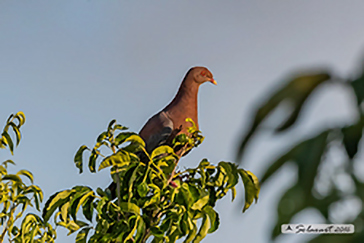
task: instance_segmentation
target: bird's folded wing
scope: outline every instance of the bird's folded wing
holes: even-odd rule
[[[157,147],[166,143],[168,139],[171,135],[174,127],[173,126],[173,121],[168,117],[166,113],[162,111],[150,118],[139,133],[141,137],[145,140],[146,144],[146,149],[149,153],[155,149]]]

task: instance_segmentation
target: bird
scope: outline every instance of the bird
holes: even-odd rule
[[[145,141],[147,152],[150,152],[157,147],[164,144],[168,141],[172,141],[175,136],[182,133],[189,135],[187,128],[192,125],[186,121],[186,118],[191,118],[196,125],[197,129],[199,128],[198,119],[198,91],[200,85],[206,82],[210,82],[216,85],[217,83],[214,79],[212,73],[205,67],[192,67],[186,74],[179,88],[177,93],[171,102],[163,109],[149,119],[139,132],[139,136]]]
[[[191,118],[194,122],[198,130],[199,129],[198,118],[198,93],[200,85],[206,82],[209,82],[216,85],[217,83],[212,74],[206,67],[196,66],[189,69],[182,81],[177,93],[170,103],[164,108],[149,119],[142,128],[139,133],[139,135],[144,141],[146,145],[146,151],[149,153],[153,151],[156,147],[170,143],[173,139],[173,138],[182,133],[190,135],[187,128],[191,126],[190,122],[186,122],[186,118]],[[108,187],[112,192],[115,191],[116,186],[113,181]],[[180,156],[186,155],[187,153],[180,154]]]

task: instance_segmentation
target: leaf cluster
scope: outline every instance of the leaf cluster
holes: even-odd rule
[[[10,174],[8,171],[8,164],[16,165],[12,160],[5,160],[0,166],[0,221],[1,229],[0,242],[4,241],[7,234],[9,242],[40,242],[54,242],[56,235],[55,231],[50,224],[46,223],[37,215],[30,213],[25,216],[23,215],[28,207],[34,207],[40,212],[40,204],[43,199],[43,192],[39,187],[33,184],[33,177],[32,173],[26,170],[21,170],[14,174]],[[9,127],[13,129],[16,139],[16,145],[19,144],[21,138],[20,127],[25,123],[25,116],[22,111],[9,117],[4,128],[0,142],[1,148],[7,148],[7,146],[13,155],[14,144],[10,135],[9,134]],[[30,182],[30,185],[24,182],[23,178],[27,178]],[[21,223],[19,227],[14,224],[21,219]],[[18,120],[18,124],[14,123]]]
[[[256,109],[254,118],[250,127],[243,137],[237,155],[238,159],[242,157],[248,144],[262,128],[271,113],[275,112],[283,103],[289,104],[292,109],[283,118],[280,125],[272,128],[278,134],[288,130],[294,126],[301,115],[302,109],[314,92],[325,84],[327,88],[331,85],[339,84],[351,91],[357,101],[354,108],[357,112],[358,119],[352,124],[346,124],[328,128],[313,135],[309,138],[304,139],[287,150],[270,163],[261,180],[262,185],[282,167],[288,163],[293,163],[298,167],[297,181],[281,197],[278,204],[278,217],[272,232],[272,239],[280,235],[281,224],[288,224],[295,215],[308,208],[316,208],[324,217],[328,223],[332,222],[330,217],[332,205],[349,197],[356,196],[364,203],[364,198],[361,192],[363,178],[360,179],[353,169],[353,162],[358,151],[362,137],[364,125],[364,73],[354,80],[349,79],[345,80],[334,78],[329,70],[318,73],[301,74],[289,79],[279,90],[274,93]],[[328,176],[328,172],[322,170],[324,161],[328,159],[326,155],[331,148],[341,148],[346,151],[347,157],[346,163],[332,174]],[[343,170],[355,186],[353,195],[337,187],[336,177],[338,172]],[[329,178],[328,185],[329,191],[323,194],[317,188],[317,183],[323,173]],[[351,236],[345,237],[345,242],[362,242],[364,238],[364,230]],[[311,242],[334,242],[332,237],[321,236]],[[364,212],[351,222],[345,222],[355,224],[364,220]]]
[[[14,132],[16,139],[16,145],[17,147],[21,139],[21,135],[20,128],[25,122],[25,117],[24,113],[20,111],[14,115],[12,113],[7,120],[6,124],[2,132],[0,139],[0,148],[4,148],[8,147],[11,153],[12,154],[13,154],[14,148],[14,143],[10,135],[9,134],[9,128],[12,128]]]
[[[99,188],[94,192],[91,188],[84,186],[77,186],[69,190],[60,191],[49,198],[43,210],[43,217],[46,222],[53,216],[57,225],[67,228],[70,234],[78,231],[76,242],[144,242],[151,237],[153,242],[173,242],[184,237],[184,242],[199,242],[209,233],[215,232],[219,225],[219,215],[214,209],[215,203],[230,191],[234,200],[236,193],[236,186],[241,178],[245,188],[245,195],[246,201],[243,211],[250,207],[253,201],[258,199],[259,189],[258,180],[251,172],[240,169],[234,164],[229,162],[221,162],[216,165],[211,164],[207,159],[202,160],[196,168],[176,172],[176,166],[180,157],[175,151],[182,151],[186,152],[202,143],[203,137],[193,123],[189,131],[192,136],[180,135],[174,139],[172,146],[164,145],[159,146],[150,153],[146,151],[144,141],[136,133],[122,131],[126,128],[112,121],[105,132],[100,134],[93,149],[89,149],[85,146],[81,146],[75,156],[75,163],[81,173],[83,165],[83,152],[88,149],[91,153],[88,160],[88,167],[91,172],[95,172],[98,157],[103,159],[99,162],[98,171],[110,167],[111,175],[116,185],[116,198],[114,199],[112,191]],[[112,152],[109,156],[105,156],[100,153],[100,146],[107,146]],[[85,220],[80,220],[81,215]]]

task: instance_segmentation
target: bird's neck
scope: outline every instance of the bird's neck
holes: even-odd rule
[[[198,106],[197,104],[198,96],[199,84],[191,80],[184,80],[181,85],[175,97],[171,102],[164,110],[168,112],[172,106],[176,112],[180,112],[184,114],[185,116],[193,119],[196,124],[197,122],[197,110]]]

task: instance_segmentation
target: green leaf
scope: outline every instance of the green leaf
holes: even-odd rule
[[[135,215],[140,215],[140,209],[136,204],[128,202],[121,202],[120,205],[120,207],[123,212],[132,213],[137,214]]]
[[[123,126],[119,124],[118,124],[114,126],[114,129],[117,130],[126,130],[129,128],[124,126]]]
[[[107,137],[108,133],[107,131],[103,132],[102,132],[98,137],[96,141],[98,142],[96,143],[100,143]]]
[[[137,190],[140,197],[142,197],[142,198],[146,196],[149,190],[149,188],[146,182],[144,182],[140,183],[137,187]]]
[[[146,225],[142,217],[138,217],[137,221],[136,222],[137,226],[137,230],[135,236],[134,235],[135,241],[136,242],[141,242],[142,238],[143,239],[146,229]]]
[[[160,188],[157,186],[153,184],[149,184],[148,187],[153,189],[153,194],[152,198],[151,198],[147,200],[146,201],[143,207],[144,208],[145,208],[153,204],[158,203],[160,202],[161,192]]]
[[[5,166],[5,168],[7,168],[8,164],[16,165],[16,163],[11,160],[7,160],[5,161],[1,164]]]
[[[89,150],[87,146],[83,145],[78,149],[74,158],[74,162],[77,168],[79,169],[79,170],[80,175],[83,171],[83,161],[82,156],[84,151],[87,149]]]
[[[116,165],[121,166],[128,165],[131,161],[130,155],[129,152],[125,151],[122,149],[116,153],[112,155],[107,157],[101,162],[99,167],[98,169],[99,171],[110,166],[112,166]]]
[[[189,217],[188,219],[189,229],[190,229],[189,233],[186,238],[184,242],[185,243],[189,243],[195,238],[197,233],[197,229],[196,220],[191,220]]]
[[[188,118],[185,119],[186,122],[190,122],[191,124],[191,126],[189,128],[189,133],[192,133],[196,131],[197,129],[198,131],[196,124],[193,120],[194,119]]]
[[[223,186],[225,180],[225,176],[223,172],[222,171],[221,167],[220,167],[214,179],[215,185],[215,186],[219,187]]]
[[[174,149],[167,145],[163,145],[161,146],[160,146],[153,150],[152,155],[151,153],[151,158],[153,159],[159,156],[164,155],[174,154]]]
[[[206,236],[208,232],[211,227],[211,225],[210,218],[206,215],[208,214],[204,214],[203,216],[203,220],[199,231],[194,240],[193,239],[193,243],[197,243],[201,241]]]
[[[164,231],[161,230],[158,226],[154,226],[153,228],[153,225],[150,229],[151,232],[153,236],[158,237],[163,237],[164,235]]]
[[[96,165],[96,161],[98,157],[99,153],[99,151],[94,149],[93,149],[90,156],[89,161],[89,168],[90,172],[95,173],[96,171],[95,169]]]
[[[112,130],[112,126],[116,123],[116,120],[114,119],[109,123],[108,127],[108,131]]]
[[[93,191],[89,188],[85,187],[79,192],[74,194],[71,207],[70,213],[74,220],[76,220],[76,215],[81,205],[83,205],[85,202],[89,197],[93,198],[95,196]]]
[[[16,136],[16,146],[18,146],[21,139],[21,134],[17,126],[12,122],[8,124],[11,125]]]
[[[42,189],[35,185],[30,185],[30,186],[26,188],[23,192],[23,194],[26,194],[33,193],[35,205],[37,210],[40,211],[40,204],[43,200],[43,194]]]
[[[229,189],[235,186],[238,182],[239,177],[237,172],[237,168],[234,164],[227,162],[219,162],[218,166],[220,166],[224,168],[225,170],[226,176],[227,174],[228,179],[227,183],[226,188],[230,188]]]
[[[133,135],[137,135],[136,133],[132,132],[124,132],[120,133],[116,136],[115,141],[116,146],[120,145],[120,144],[124,143],[125,140],[129,137]]]
[[[70,202],[69,201],[67,202],[62,205],[61,205],[60,209],[61,215],[60,213],[61,219],[61,220],[67,223],[68,221],[68,213],[70,205]]]
[[[29,171],[25,170],[21,170],[15,175],[22,175],[27,177],[31,182],[32,184],[33,182],[33,174]]]
[[[8,180],[13,181],[11,182],[15,184],[19,183],[23,183],[20,177],[16,175],[10,174],[3,176],[1,180],[6,181],[4,180]]]
[[[14,117],[17,119],[18,119],[19,123],[19,127],[23,125],[24,125],[26,118],[25,119],[25,115],[22,111],[18,111],[20,112],[16,113]]]
[[[48,221],[50,217],[58,207],[62,205],[69,200],[69,199],[75,192],[75,190],[63,190],[65,191],[61,191],[54,194],[49,198],[44,207],[43,210],[42,216],[45,222],[49,222]]]
[[[208,233],[212,233],[216,231],[218,229],[220,222],[218,213],[210,206],[205,206],[203,210],[209,218],[211,223],[211,226],[209,230],[208,229]]]
[[[76,239],[76,243],[86,243],[87,241],[87,236],[91,228],[92,230],[92,227],[91,227],[88,227],[84,228],[78,232]]]
[[[188,186],[190,185],[183,183],[181,187],[180,186],[179,194],[183,199],[187,208],[190,208],[194,202],[195,200],[191,192],[190,188],[193,188]]]
[[[199,196],[199,199],[192,205],[191,209],[194,210],[200,210],[208,203],[209,199],[209,193],[207,191],[203,190],[202,190]]]
[[[244,206],[243,211],[244,212],[250,207],[254,200],[255,199],[257,198],[257,190],[253,180],[245,170],[241,169],[238,170],[238,171],[243,181],[245,189],[245,202]]]
[[[130,142],[138,144],[144,147],[145,147],[145,143],[143,139],[138,135],[134,134],[136,135],[132,135],[125,139],[124,142],[126,142],[130,141]]]
[[[9,147],[11,153],[13,156],[14,146],[12,140],[8,133],[5,131],[3,131],[2,136],[6,139],[5,142]]]
[[[255,200],[257,201],[259,197],[260,187],[259,179],[251,172],[246,170],[244,171],[246,172],[253,183],[256,190],[256,194],[254,196]]]
[[[93,203],[94,198],[95,200],[95,195],[93,194],[94,195],[89,195],[85,201],[84,202],[82,206],[83,206],[83,213],[86,219],[90,221],[92,221],[93,213],[93,208],[94,210]]]
[[[128,242],[128,240],[132,239],[132,238],[136,231],[138,223],[138,221],[134,219],[138,216],[133,216],[129,218],[129,224],[132,228],[133,227],[129,234],[126,237],[124,241],[124,242]]]
[[[231,187],[232,195],[232,200],[233,202],[236,196],[236,190],[234,186],[232,189]]]
[[[206,167],[210,165],[210,163],[206,158],[202,160],[199,165],[198,168],[204,169]]]
[[[75,232],[76,231],[80,229],[79,221],[77,222],[76,222],[72,220],[67,223],[63,222],[61,222],[58,224],[64,227],[69,230],[69,233],[66,235],[68,236]]]

